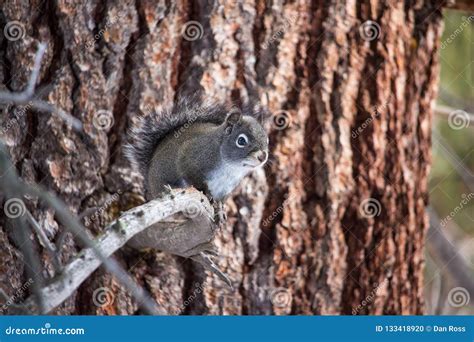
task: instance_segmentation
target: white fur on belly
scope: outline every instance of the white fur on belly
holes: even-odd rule
[[[248,167],[243,166],[239,164],[223,163],[209,174],[207,181],[207,186],[212,195],[214,199],[219,200],[221,199],[234,190],[240,182],[252,169]]]

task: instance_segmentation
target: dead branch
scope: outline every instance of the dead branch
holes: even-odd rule
[[[16,105],[28,105],[40,112],[49,112],[57,115],[76,130],[81,132],[82,128],[82,124],[80,121],[69,114],[45,101],[39,99],[35,97],[35,88],[40,72],[41,64],[46,48],[46,43],[39,43],[37,52],[35,56],[34,64],[28,84],[24,91],[20,92],[0,91],[0,103],[12,103]]]
[[[195,190],[182,191],[178,190],[170,191],[164,198],[150,202],[127,212],[123,216],[107,227],[106,233],[93,241],[89,237],[85,229],[60,200],[46,190],[34,185],[26,184],[18,177],[2,143],[0,143],[0,170],[4,175],[0,180],[7,193],[19,200],[26,195],[37,197],[54,209],[59,220],[65,228],[86,247],[78,255],[62,269],[60,263],[55,263],[58,273],[56,277],[48,280],[48,285],[42,287],[41,269],[36,256],[31,253],[34,249],[30,246],[22,252],[35,267],[32,276],[35,280],[33,284],[34,293],[20,306],[32,313],[48,313],[59,305],[73,293],[88,276],[98,268],[101,264],[124,284],[143,309],[149,314],[165,314],[164,310],[157,307],[153,300],[111,256],[116,251],[133,238],[130,244],[136,248],[150,247],[174,254],[190,258],[200,263],[231,286],[230,280],[219,270],[209,256],[217,254],[212,242],[217,227],[213,222],[214,210],[205,196]],[[49,103],[38,99],[35,94],[35,88],[40,74],[41,62],[46,50],[46,44],[40,43],[35,57],[34,64],[27,87],[21,92],[0,91],[0,102],[11,103],[18,105],[28,104],[36,110],[55,113],[78,130],[83,129],[80,121]],[[25,243],[29,243],[25,227],[27,222],[31,225],[39,240],[56,261],[58,255],[56,246],[52,245],[30,212],[25,207],[26,217],[18,217],[14,224],[20,224],[18,231]],[[179,217],[167,218],[180,213],[185,213]]]
[[[468,126],[474,126],[474,114],[470,113],[466,111],[455,108],[449,107],[450,106],[437,105],[435,108],[435,114],[439,115],[446,119],[452,118],[455,115],[459,115],[463,116],[460,119],[465,121],[465,125]]]
[[[201,193],[193,189],[183,190],[173,190],[162,198],[149,202],[125,212],[115,221],[107,226],[104,233],[93,241],[95,248],[89,247],[85,248],[72,260],[65,266],[61,274],[48,285],[41,289],[41,295],[44,301],[45,311],[49,312],[66,300],[103,262],[97,255],[94,249],[98,250],[106,258],[110,256],[138,234],[143,232],[149,227],[157,223],[169,225],[184,219],[175,218],[181,213],[186,211],[190,203],[201,203],[202,209],[200,218],[208,221],[208,226],[202,226],[197,229],[207,230],[213,225],[212,220],[214,212],[206,197]],[[153,231],[149,237],[165,243],[175,238],[183,251],[192,249],[194,242],[189,245],[179,243],[179,237],[174,236],[167,230],[161,232]],[[29,308],[34,310],[34,298],[28,298],[25,302]],[[213,230],[204,234],[213,237]],[[160,314],[165,314],[161,308]]]

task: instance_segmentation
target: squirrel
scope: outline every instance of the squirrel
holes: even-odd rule
[[[142,118],[137,128],[132,129],[129,135],[129,143],[126,147],[126,156],[145,178],[146,197],[150,200],[156,198],[169,186],[175,188],[193,186],[214,200],[221,201],[228,197],[246,175],[256,168],[264,165],[268,158],[268,150],[269,138],[259,120],[263,119],[266,113],[261,107],[250,104],[244,105],[242,110],[209,100],[202,100],[196,96],[183,98],[170,109],[152,113]]]
[[[129,135],[129,142],[125,147],[125,154],[138,171],[143,175],[145,181],[146,199],[153,200],[171,188],[195,187],[220,206],[225,198],[230,195],[244,177],[254,169],[265,164],[268,158],[268,150],[269,138],[259,121],[264,119],[267,112],[260,107],[250,104],[243,106],[242,110],[209,100],[202,101],[198,96],[181,98],[171,109],[151,113],[147,116],[141,117],[139,125],[132,129]],[[185,250],[176,249],[177,245],[156,241],[144,232],[134,237],[130,242],[131,246],[138,249],[160,247],[159,249],[194,260],[215,274],[232,288],[232,282],[217,266],[209,256],[218,255],[212,241],[201,241]],[[218,211],[218,223],[223,221],[225,215],[221,206]],[[195,236],[199,241],[199,233]],[[181,242],[186,246],[186,240]],[[188,231],[193,231],[191,226]]]

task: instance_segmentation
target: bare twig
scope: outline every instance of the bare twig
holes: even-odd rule
[[[45,190],[33,185],[25,184],[17,175],[7,156],[4,146],[0,142],[0,173],[5,175],[0,178],[1,185],[6,191],[7,195],[20,198],[24,195],[30,195],[38,197],[53,207],[56,211],[61,223],[86,246],[92,249],[98,258],[109,272],[115,275],[129,290],[141,305],[145,311],[151,314],[156,314],[164,311],[158,310],[144,290],[137,286],[133,280],[120,266],[115,260],[109,259],[101,253],[87,235],[85,230],[68,210],[62,202]],[[22,250],[35,271],[31,276],[34,280],[33,286],[33,290],[37,291],[42,282],[38,277],[41,273],[41,269],[36,267],[39,259],[31,254],[34,250],[29,239],[24,238],[25,229],[19,226],[18,233],[22,239],[21,243],[28,247]],[[36,293],[36,295],[41,312],[49,309],[50,305],[44,300],[43,296]]]
[[[38,46],[38,50],[35,57],[34,64],[30,79],[27,87],[25,91],[25,93],[29,95],[29,97],[33,96],[37,81],[39,76],[41,65],[42,60],[47,47],[45,43],[40,43]]]
[[[41,313],[45,313],[45,307],[43,298],[40,294],[40,290],[43,285],[42,270],[40,259],[37,254],[29,237],[26,219],[21,215],[17,216],[13,214],[13,223],[16,229],[13,230],[12,235],[20,248],[25,259],[25,263],[28,267],[25,268],[26,273],[29,278],[33,279],[32,289],[38,308],[37,312]],[[18,180],[15,169],[7,157],[5,149],[0,140],[0,172],[3,176],[0,179],[0,187],[8,198],[14,198],[18,200],[22,197],[22,188]],[[17,204],[23,207],[19,209],[20,215],[22,210],[26,210],[23,201]],[[9,208],[5,206],[4,210],[6,215],[9,211]]]
[[[187,190],[186,192],[180,191],[175,191],[163,198],[152,201],[128,211],[106,228],[104,234],[95,240],[76,257],[65,266],[61,275],[58,279],[42,289],[41,294],[45,300],[46,310],[49,311],[59,305],[73,293],[85,279],[101,265],[104,261],[102,257],[106,258],[122,247],[133,237],[142,232],[157,222],[167,223],[173,220],[172,216],[185,210],[187,205],[190,201],[194,203],[202,203],[203,208],[210,223],[213,216],[212,208],[205,197],[200,192]],[[164,315],[164,311],[160,309],[159,313]],[[95,252],[100,251],[101,257]],[[120,278],[124,277],[126,276],[121,273]],[[31,303],[32,299],[26,300]]]
[[[57,115],[78,131],[82,131],[82,124],[80,121],[69,114],[45,101],[36,98],[34,93],[36,85],[40,72],[42,59],[46,50],[46,43],[40,43],[35,57],[34,64],[27,87],[24,91],[20,92],[0,91],[0,103],[12,103],[16,105],[29,105],[33,108],[39,111],[53,113]]]
[[[60,272],[61,267],[57,253],[57,249],[55,245],[49,240],[42,228],[33,216],[30,211],[26,209],[25,212],[27,221],[28,221],[35,232],[40,242],[44,247],[47,251],[52,261],[54,268],[57,272]]]
[[[39,240],[44,247],[52,253],[56,253],[56,246],[50,242],[43,230],[38,223],[29,210],[26,210],[26,216],[28,221],[34,230],[37,235]]]
[[[453,108],[446,106],[441,105],[437,105],[435,108],[435,114],[441,115],[442,116],[446,118],[449,118],[452,114],[457,112],[462,111],[465,119],[466,119],[469,126],[473,126],[474,124],[474,114],[458,109]]]
[[[472,101],[468,101],[465,99],[454,94],[446,88],[445,88],[441,85],[440,84],[438,98],[449,107],[458,108],[463,109],[469,112],[473,112],[474,110],[474,105]]]

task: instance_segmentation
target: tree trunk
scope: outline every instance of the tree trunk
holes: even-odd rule
[[[228,222],[216,239],[221,255],[218,263],[236,285],[234,291],[191,261],[154,251],[140,252],[124,249],[115,257],[169,314],[423,314],[423,246],[428,223],[425,211],[428,199],[427,179],[430,163],[431,112],[436,94],[439,66],[437,54],[441,32],[441,1],[312,1],[255,1],[203,1],[171,2],[146,0],[69,2],[33,0],[29,2],[5,0],[0,13],[0,28],[16,20],[20,31],[19,39],[1,36],[0,87],[15,91],[25,88],[38,42],[46,42],[48,47],[38,82],[47,100],[83,121],[84,135],[75,132],[56,116],[11,106],[2,108],[2,136],[20,175],[27,181],[39,183],[59,195],[76,215],[95,205],[101,209],[84,221],[92,234],[98,234],[118,213],[143,202],[143,184],[121,153],[126,132],[140,116],[170,105],[176,98],[199,91],[213,98],[241,103],[251,99],[261,101],[274,115],[267,125],[271,148],[269,165],[243,181],[234,197],[227,201]],[[135,314],[138,306],[116,279],[99,269],[70,297],[54,314]],[[5,217],[0,218],[0,285],[10,296],[27,281],[21,254],[10,236]],[[53,242],[62,231],[52,210],[34,200],[24,201]],[[48,255],[32,234],[44,268],[43,277],[55,276]],[[81,249],[68,234],[63,245],[62,260],[66,262]]]

